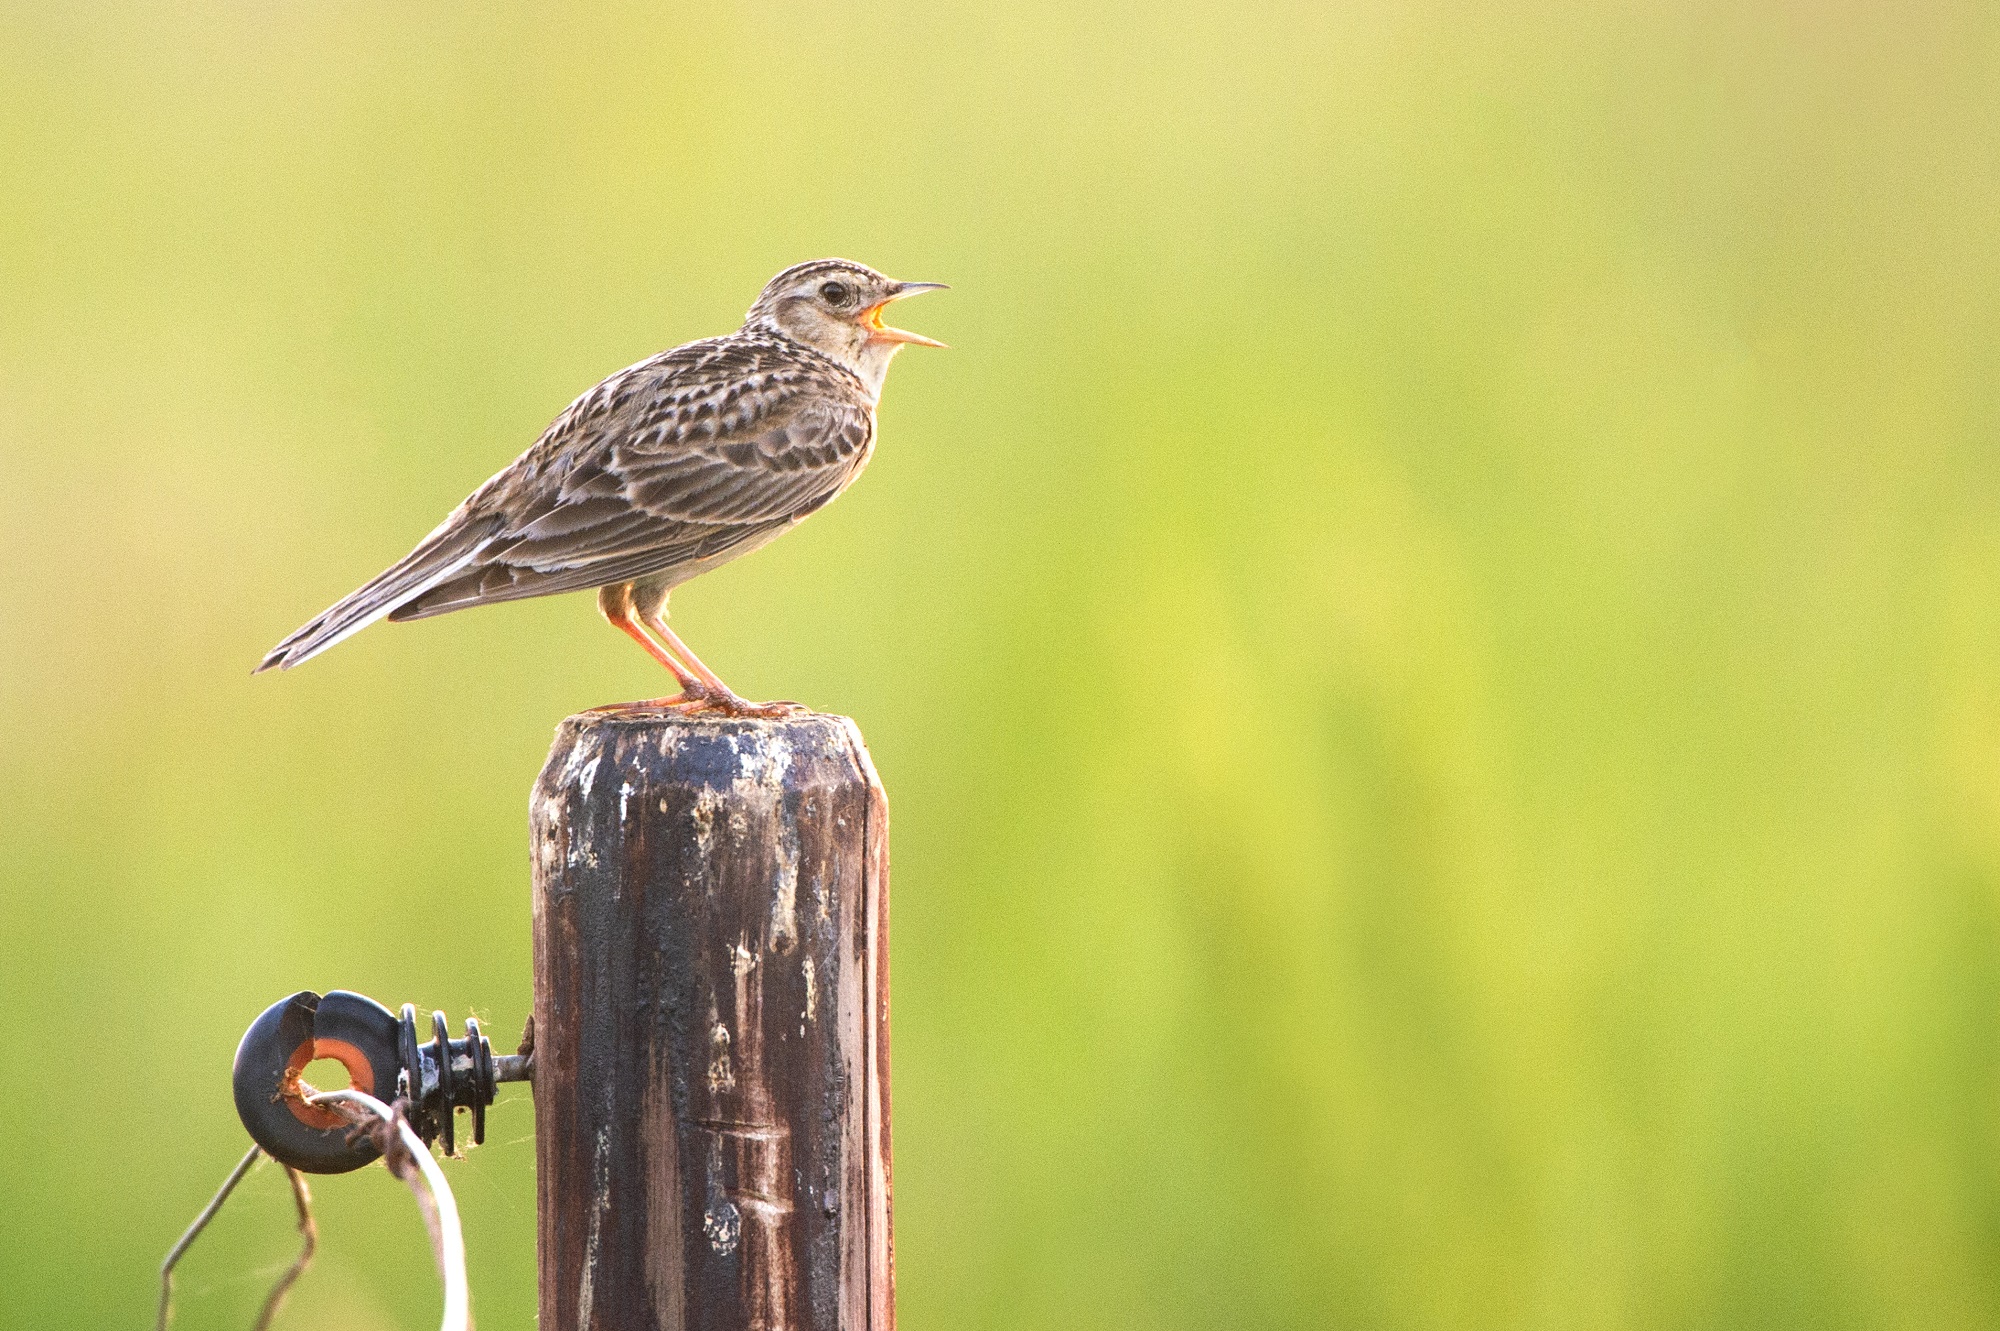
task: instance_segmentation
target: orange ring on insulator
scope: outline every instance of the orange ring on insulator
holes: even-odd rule
[[[313,1039],[299,1044],[290,1055],[280,1082],[280,1094],[293,1115],[302,1123],[311,1128],[327,1130],[349,1126],[349,1120],[330,1107],[307,1103],[300,1075],[306,1067],[316,1060],[330,1058],[339,1061],[349,1074],[349,1088],[373,1095],[374,1091],[374,1070],[367,1056],[354,1044],[338,1039]],[[315,1091],[342,1088],[322,1087]]]

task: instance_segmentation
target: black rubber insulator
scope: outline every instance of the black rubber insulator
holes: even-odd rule
[[[444,1154],[448,1157],[455,1154],[455,1124],[456,1088],[453,1074],[448,1021],[442,1010],[433,1012],[434,1043],[431,1047],[435,1054],[437,1071],[437,1094],[434,1104],[437,1117],[436,1127],[442,1134],[444,1142]]]
[[[475,1145],[483,1145],[485,1133],[485,1110],[495,1097],[497,1086],[494,1074],[490,1042],[484,1037],[477,1019],[469,1017],[466,1022],[466,1042],[473,1059],[473,1081],[476,1093],[472,1096],[473,1141]]]
[[[347,1121],[329,1110],[316,1110],[280,1093],[289,1073],[294,1076],[316,1058],[337,1058],[349,1067],[349,1083],[382,1100],[394,1099],[398,1070],[398,1022],[394,1013],[362,995],[337,990],[323,996],[304,990],[271,1006],[252,1024],[238,1047],[232,1076],[234,1097],[240,1118],[256,1144],[275,1159],[308,1173],[329,1174],[351,1171],[374,1161],[379,1154],[365,1136],[349,1146]],[[331,1084],[318,1090],[341,1089]]]
[[[414,1004],[404,1003],[401,1008],[399,1024],[399,1055],[406,1080],[396,1088],[396,1094],[409,1100],[413,1108],[419,1104],[422,1096],[422,1067],[416,1035],[416,1020]]]

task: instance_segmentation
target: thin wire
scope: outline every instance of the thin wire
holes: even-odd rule
[[[292,1264],[272,1287],[252,1331],[267,1331],[290,1289],[304,1272],[313,1258],[317,1244],[317,1229],[311,1210],[311,1196],[304,1174],[289,1165],[283,1165],[291,1186],[298,1216],[298,1229],[302,1239],[300,1252]]]
[[[229,1196],[254,1164],[262,1152],[259,1147],[253,1145],[231,1172],[211,1200],[170,1250],[161,1266],[161,1296],[156,1322],[156,1331],[166,1331],[171,1315],[174,1268],[188,1249],[213,1219]]]
[[[455,1200],[443,1174],[429,1150],[400,1113],[370,1095],[352,1088],[325,1092],[303,1097],[310,1104],[337,1102],[359,1106],[375,1116],[401,1147],[400,1151],[383,1150],[384,1164],[411,1186],[425,1215],[444,1286],[444,1310],[441,1331],[470,1331],[469,1296],[463,1236]],[[428,1200],[414,1180],[398,1168],[399,1156],[414,1162],[431,1192]]]

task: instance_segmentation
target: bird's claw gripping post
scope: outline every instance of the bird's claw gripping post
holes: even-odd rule
[[[812,714],[810,706],[793,701],[750,702],[733,694],[719,695],[690,689],[674,697],[607,704],[588,709],[588,713],[602,715],[672,713],[686,717],[715,717],[723,719],[790,719]]]
[[[372,1163],[380,1153],[366,1135],[350,1133],[351,1121],[334,1110],[305,1102],[312,1090],[299,1077],[315,1059],[336,1059],[347,1069],[349,1087],[381,1098],[407,1100],[410,1124],[428,1145],[442,1134],[446,1155],[455,1153],[455,1111],[471,1110],[474,1144],[483,1142],[486,1106],[493,1102],[499,1082],[528,1080],[532,1072],[531,1055],[495,1056],[476,1019],[467,1019],[465,1038],[452,1040],[443,1012],[432,1013],[432,1041],[419,1044],[415,1006],[405,1003],[399,1015],[363,995],[337,989],[323,996],[306,990],[273,1004],[248,1029],[237,1051],[232,1078],[237,1112],[256,1144],[275,1159],[308,1173],[343,1173]]]
[[[670,700],[663,706],[687,716],[714,715],[728,719],[787,719],[809,714],[811,709],[802,704],[790,701],[750,702],[731,693],[719,695],[708,693],[697,694],[691,692],[675,700]]]

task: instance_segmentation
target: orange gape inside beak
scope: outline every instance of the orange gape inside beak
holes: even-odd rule
[[[944,348],[946,344],[912,332],[884,326],[881,313],[886,306],[898,297],[892,296],[867,309],[862,320],[863,326],[870,330],[870,341],[888,343],[904,343]]]

